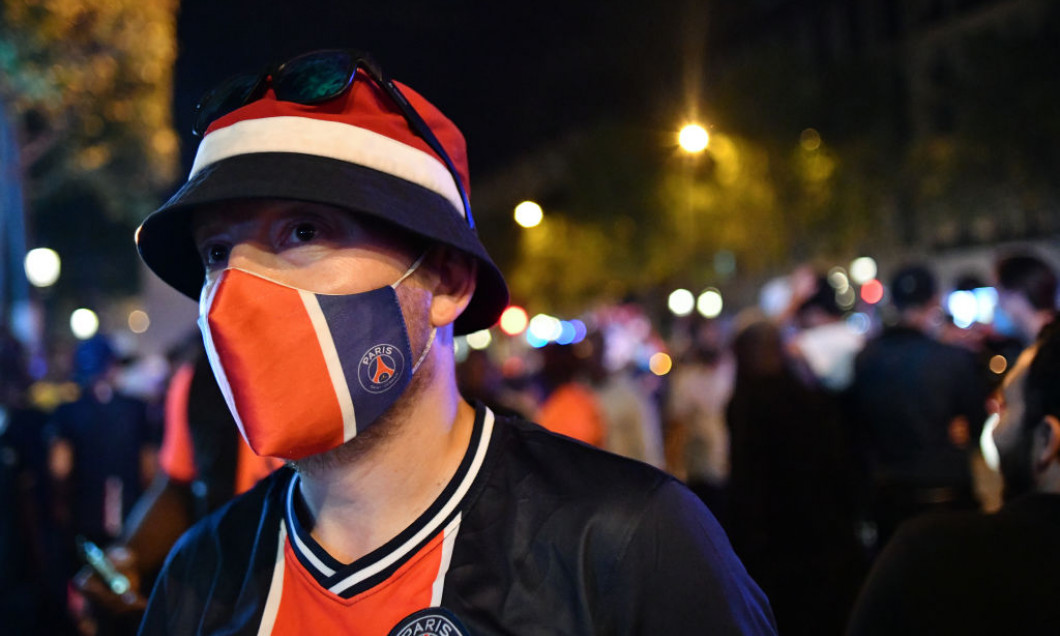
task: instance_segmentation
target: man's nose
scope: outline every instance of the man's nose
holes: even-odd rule
[[[226,266],[246,270],[257,274],[266,275],[274,273],[280,270],[280,260],[279,256],[256,241],[247,240],[234,244],[230,249]]]
[[[222,273],[228,268],[237,268],[284,284],[284,274],[278,255],[261,244],[250,239],[233,244],[229,249],[226,261],[221,265],[208,271],[204,284],[203,297],[208,297],[211,293],[212,288],[219,282]]]

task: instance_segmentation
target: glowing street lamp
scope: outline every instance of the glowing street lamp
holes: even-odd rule
[[[681,129],[679,133],[678,140],[679,144],[684,151],[691,153],[699,153],[706,149],[709,143],[709,135],[706,129],[700,125],[696,124],[688,124]]]
[[[697,299],[696,308],[699,313],[706,318],[715,318],[721,313],[723,306],[723,299],[721,293],[716,289],[712,288],[708,288],[701,293]]]
[[[70,327],[71,331],[76,338],[80,340],[86,340],[92,337],[98,332],[99,326],[99,319],[95,312],[86,308],[78,308],[70,315]]]
[[[27,279],[33,286],[42,288],[51,286],[58,280],[61,270],[61,261],[59,256],[54,250],[47,248],[37,248],[27,252],[24,261],[24,268]]]
[[[524,201],[517,205],[514,211],[514,218],[519,225],[524,228],[532,228],[537,226],[543,221],[543,211],[540,205],[532,201]]]
[[[675,316],[682,317],[689,315],[695,307],[695,298],[689,290],[681,288],[675,290],[669,295],[667,304],[669,309]]]

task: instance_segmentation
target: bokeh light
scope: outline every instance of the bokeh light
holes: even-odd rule
[[[882,300],[884,293],[884,289],[882,283],[876,279],[870,279],[862,284],[861,291],[861,299],[867,303],[874,304],[878,303]]]
[[[147,331],[151,323],[149,315],[145,311],[139,310],[133,310],[128,317],[128,328],[134,333],[141,334]]]
[[[840,267],[834,267],[828,273],[827,278],[829,285],[839,292],[843,292],[849,288],[849,279],[845,270]]]
[[[723,308],[723,299],[721,294],[717,289],[709,288],[702,292],[698,298],[696,304],[697,311],[703,316],[707,318],[715,318],[720,315]]]
[[[462,363],[467,359],[470,349],[465,336],[458,336],[453,339],[454,353],[454,361],[457,363]]]
[[[681,148],[690,153],[697,153],[706,149],[709,144],[709,134],[703,126],[696,124],[688,124],[681,129],[679,133],[678,141]]]
[[[675,315],[681,317],[689,315],[693,310],[695,306],[695,298],[691,291],[682,288],[674,290],[668,297],[668,309]]]
[[[573,338],[572,344],[576,344],[582,342],[587,335],[587,327],[583,321],[576,319],[570,320],[570,323],[573,327],[575,331],[574,340]]]
[[[999,452],[993,438],[993,433],[999,423],[1000,418],[998,413],[992,413],[985,422],[980,436],[980,450],[985,464],[992,470],[999,471],[1000,467]]]
[[[27,253],[24,260],[24,270],[28,281],[36,287],[47,287],[52,285],[58,280],[61,270],[61,261],[57,252],[48,248],[36,248]]]
[[[995,374],[1001,375],[1008,369],[1008,360],[1002,355],[998,354],[991,357],[989,361],[989,370]]]
[[[870,257],[860,257],[852,261],[850,265],[850,276],[855,283],[860,285],[875,278],[878,272],[876,261]]]
[[[978,306],[977,321],[984,324],[992,324],[994,320],[996,308],[999,300],[997,290],[992,287],[981,287],[973,290],[977,301]]]
[[[958,290],[951,293],[947,300],[947,308],[953,319],[954,324],[961,328],[968,328],[976,321],[979,311],[978,302],[975,295],[972,291],[964,290]]]
[[[520,334],[525,331],[528,325],[528,313],[521,307],[513,305],[506,308],[502,314],[499,322],[501,330],[506,334],[510,336],[515,336]]]
[[[658,376],[663,376],[668,374],[672,369],[673,364],[670,356],[663,352],[657,352],[650,357],[649,362],[649,368],[652,373]]]
[[[472,349],[481,350],[488,348],[492,341],[492,335],[488,329],[483,329],[467,335],[466,338],[468,346]]]
[[[540,205],[532,201],[523,201],[515,207],[514,214],[515,221],[522,227],[527,228],[532,228],[537,226],[543,221],[543,211]]]
[[[840,309],[847,311],[853,309],[856,303],[857,295],[853,288],[848,285],[844,289],[835,291],[835,299]]]
[[[814,151],[820,148],[821,144],[821,137],[818,131],[813,128],[807,128],[802,131],[800,135],[800,146],[807,151]]]
[[[558,318],[545,314],[537,314],[530,320],[528,328],[528,334],[532,335],[535,339],[550,342],[557,340],[562,332],[562,327],[561,322]]]
[[[850,314],[847,318],[846,322],[849,328],[856,333],[863,335],[867,334],[871,325],[871,320],[867,314],[860,312]]]
[[[72,311],[69,322],[71,331],[76,338],[82,340],[89,339],[97,333],[99,328],[99,319],[95,312],[86,308],[80,308]]]
[[[531,347],[536,348],[540,348],[545,346],[550,341],[537,337],[531,330],[527,330],[525,334],[525,338],[527,342]]]
[[[560,321],[560,333],[555,340],[556,343],[560,345],[566,345],[573,344],[577,334],[576,326],[572,322],[563,320],[565,321]]]

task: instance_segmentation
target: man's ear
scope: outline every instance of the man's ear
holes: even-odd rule
[[[1035,434],[1034,459],[1038,469],[1043,471],[1051,462],[1060,460],[1060,419],[1052,415],[1046,415],[1038,426]]]
[[[475,290],[477,277],[477,261],[472,257],[458,250],[443,246],[433,247],[427,258],[429,268],[432,273],[432,290],[433,295],[430,309],[432,326],[439,327],[451,324],[466,308]]]

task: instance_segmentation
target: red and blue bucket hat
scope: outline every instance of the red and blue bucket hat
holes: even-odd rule
[[[408,87],[388,79],[370,57],[352,51],[332,50],[305,54],[261,73],[235,76],[205,96],[197,109],[196,133],[202,136],[188,181],[138,228],[136,242],[143,261],[164,281],[189,297],[197,300],[206,274],[193,240],[192,213],[200,205],[240,199],[265,198],[293,199],[336,206],[383,221],[415,236],[461,250],[478,260],[477,286],[468,307],[453,325],[457,335],[492,326],[508,303],[508,291],[502,275],[479,240],[468,200],[469,181],[465,140],[457,127],[432,104]]]

